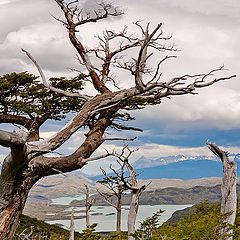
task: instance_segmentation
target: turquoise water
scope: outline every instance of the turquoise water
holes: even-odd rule
[[[61,197],[52,199],[52,203],[55,205],[59,205],[57,204],[64,205],[68,205],[72,202],[70,201],[76,200],[80,200],[78,201],[85,199],[85,194],[77,194],[79,195],[71,196]]]
[[[115,229],[116,216],[111,213],[115,213],[115,208],[108,206],[93,206],[91,209],[90,224],[97,223],[96,231],[114,231]],[[137,222],[136,226],[139,227],[139,222],[143,220],[148,217],[152,216],[152,214],[160,209],[166,211],[160,216],[159,224],[163,223],[169,219],[175,211],[183,209],[193,205],[156,205],[152,206],[148,205],[139,205],[139,210],[137,218]],[[127,217],[129,206],[122,206],[122,230],[127,230]],[[74,221],[75,225],[75,230],[81,232],[85,227],[85,219],[78,219]],[[48,221],[48,223],[53,224],[62,224],[66,228],[68,228],[70,224],[70,220],[57,220],[55,221]],[[73,208],[77,211],[84,210],[84,207],[79,207],[77,208]],[[85,216],[82,212],[74,215],[77,216]],[[66,199],[61,198],[63,202]],[[100,215],[91,215],[93,214],[102,214]]]

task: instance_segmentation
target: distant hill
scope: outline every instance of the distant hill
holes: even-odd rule
[[[172,178],[186,180],[193,179],[213,177],[222,177],[223,174],[222,169],[222,164],[220,161],[216,161],[205,159],[199,160],[187,160],[174,162],[164,165],[157,166],[137,169],[137,173],[139,174],[139,179],[152,179],[167,178],[174,179]],[[100,176],[96,176],[91,178],[92,180],[97,181],[103,178]],[[240,174],[240,169],[238,169],[238,177]]]
[[[30,194],[30,198],[38,200],[39,198],[42,202],[45,198],[46,201],[53,198],[56,198],[64,196],[71,196],[76,195],[85,191],[85,187],[84,184],[87,184],[89,187],[91,192],[95,190],[95,186],[94,188],[95,183],[85,177],[79,175],[79,174],[74,173],[70,173],[54,175],[52,176],[45,177],[42,179],[31,189]]]
[[[221,196],[221,185],[213,186],[208,187],[204,186],[196,186],[188,189],[180,188],[173,188],[175,187],[169,188],[160,189],[153,191],[144,191],[140,198],[140,205],[150,205],[173,204],[194,204],[202,202],[202,201],[207,200],[210,202],[220,202]],[[95,199],[95,205],[103,206],[101,205],[108,205],[99,194],[91,196]],[[126,194],[128,195],[123,195],[122,200],[122,205],[128,205],[130,202],[130,194]],[[78,206],[84,206],[85,202],[75,200],[70,204],[75,207]],[[238,195],[240,192],[240,186],[238,183],[237,188]]]

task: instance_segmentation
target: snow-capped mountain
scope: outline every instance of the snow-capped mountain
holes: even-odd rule
[[[162,157],[155,159],[150,159],[143,156],[133,163],[133,167],[136,169],[140,169],[145,168],[155,167],[163,165],[167,165],[172,163],[184,161],[193,161],[204,160],[219,161],[219,159],[217,157],[213,156],[203,156],[205,155],[199,156],[194,156],[176,155],[171,155],[173,156],[168,156]],[[235,158],[237,162],[238,161],[240,160],[240,155],[238,154],[236,155],[230,155],[230,158]]]

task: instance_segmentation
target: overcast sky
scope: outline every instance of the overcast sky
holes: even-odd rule
[[[240,85],[239,81],[240,69],[240,47],[239,43],[240,35],[240,0],[203,0],[199,1],[193,0],[120,0],[115,2],[124,9],[127,14],[119,19],[104,21],[99,24],[89,25],[81,31],[81,38],[87,46],[96,45],[95,35],[99,34],[105,29],[121,29],[124,25],[128,25],[130,33],[136,31],[132,22],[139,20],[150,22],[152,27],[162,21],[165,33],[173,36],[172,40],[179,50],[177,60],[171,60],[163,66],[163,78],[167,80],[172,77],[187,73],[202,73],[223,65],[230,70],[221,74],[226,75],[237,74],[237,78],[230,81],[219,83],[206,89],[201,89],[198,96],[182,96],[169,100],[164,100],[162,104],[134,113],[137,119],[133,124],[144,129],[144,133],[139,135],[139,139],[134,144],[143,149],[137,154],[153,158],[159,156],[175,154],[179,152],[186,154],[207,154],[208,150],[204,146],[207,139],[236,152],[239,151],[240,143]],[[0,75],[11,72],[27,71],[38,74],[31,63],[19,49],[24,48],[29,50],[39,62],[48,77],[57,76],[68,76],[72,75],[68,67],[78,68],[77,62],[74,56],[75,52],[67,37],[67,33],[63,26],[54,20],[51,15],[61,17],[61,12],[53,0],[0,0]],[[66,144],[63,152],[71,151],[81,134],[72,137],[71,142]],[[44,136],[49,135],[48,130],[56,131],[59,125],[52,124],[43,128]],[[84,8],[91,9],[97,1],[89,0],[80,2]],[[122,86],[127,85],[129,81],[121,82]],[[0,154],[3,154],[5,150],[0,149]],[[118,80],[124,77],[120,74]]]

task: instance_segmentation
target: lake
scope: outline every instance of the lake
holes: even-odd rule
[[[114,208],[110,206],[93,206],[91,209],[90,224],[97,223],[96,231],[114,231],[115,229],[116,217]],[[180,210],[191,206],[193,205],[140,205],[139,210],[137,218],[137,222],[136,226],[139,227],[139,222],[150,216],[154,213],[161,209],[166,211],[160,216],[159,224],[163,223],[169,219],[175,211]],[[122,206],[122,230],[127,230],[127,217],[129,206]],[[85,227],[85,219],[77,219],[74,221],[75,225],[75,230],[81,232]],[[70,220],[56,220],[54,221],[48,221],[48,223],[53,224],[62,224],[65,228],[69,228],[70,224]],[[62,198],[54,201],[54,203],[69,203],[70,198]],[[84,210],[84,207],[76,207],[75,210],[76,211]],[[76,213],[75,216],[83,216],[85,213]],[[76,198],[78,199],[82,197],[80,196]],[[71,210],[70,207],[67,211]]]

